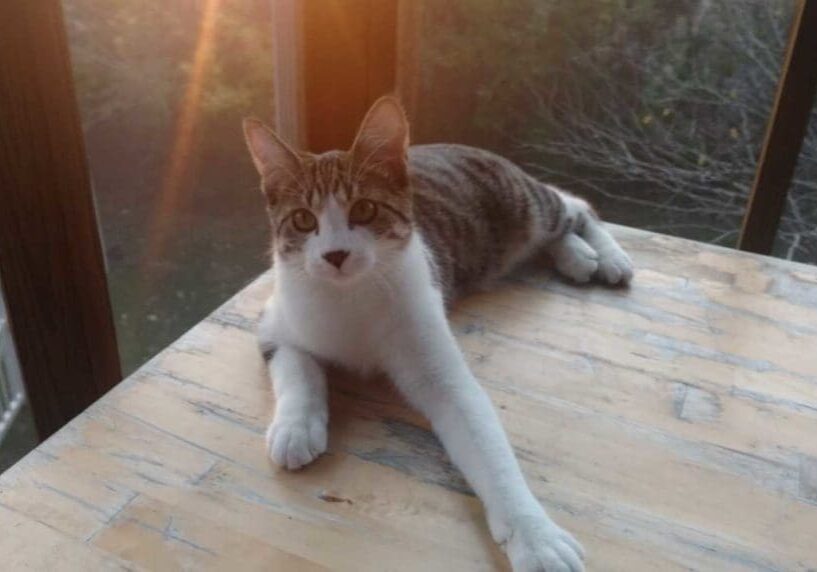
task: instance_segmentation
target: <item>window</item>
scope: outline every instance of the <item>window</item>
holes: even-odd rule
[[[813,264],[817,263],[817,106],[811,112],[810,119],[788,195],[786,205],[775,242],[774,255],[791,260]]]
[[[268,120],[273,116],[273,38],[280,40],[280,128],[316,147],[338,146],[371,99],[394,87],[395,41],[400,39],[398,85],[412,117],[414,142],[459,141],[493,149],[523,164],[536,175],[588,196],[609,221],[734,246],[769,114],[795,7],[815,6],[790,0],[678,1],[523,0],[513,3],[488,0],[346,2],[324,11],[321,3],[280,1],[287,14],[273,29],[271,0],[208,0],[148,1],[62,0],[101,228],[124,373],[132,371],[267,267],[267,225],[255,174],[241,140],[240,119],[249,114]],[[809,262],[817,260],[815,180],[815,121],[813,112],[776,246],[777,255]],[[58,43],[30,41],[43,35],[22,33],[8,59],[11,78],[37,69],[25,99],[34,109],[41,101],[50,66],[26,67],[18,53],[45,45],[44,57],[64,68]],[[117,377],[115,361],[106,350],[96,383],[85,386],[91,399]],[[77,139],[67,120],[57,138],[39,138],[51,152]],[[59,18],[24,18],[16,30],[47,29]],[[57,117],[73,116],[71,95],[64,90],[58,99],[64,108],[48,107]],[[84,341],[111,340],[106,326],[94,327]],[[344,29],[352,22],[355,34],[324,34],[325,29]],[[84,181],[70,188],[82,199],[87,198]],[[84,180],[83,166],[74,159],[69,167]],[[85,372],[81,366],[72,373],[78,387]],[[14,376],[7,367],[2,376],[6,387]],[[11,402],[8,391],[0,395],[5,410]],[[41,165],[22,174],[51,172]],[[59,196],[70,206],[73,193]],[[802,37],[815,38],[801,25]],[[96,241],[82,242],[95,252]],[[33,128],[27,140],[38,140]]]
[[[258,189],[257,176],[246,154],[240,120],[250,114],[269,120],[273,113],[271,1],[267,0],[185,0],[170,2],[148,1],[64,0],[65,18],[104,248],[124,375],[128,374],[198,321],[269,265],[265,251],[268,233],[263,200]]]
[[[5,304],[0,290],[0,473],[37,444],[37,438],[31,415],[25,405],[24,391],[19,366],[15,352],[8,323],[6,317]]]
[[[414,10],[416,45],[408,58],[414,77],[405,93],[413,111],[416,142],[451,140],[489,147],[526,165],[530,172],[587,196],[606,219],[614,222],[728,246],[735,246],[781,69],[795,3],[790,0],[686,0],[679,2],[599,2],[595,0],[525,0],[511,4],[497,0],[440,2],[424,0]],[[813,178],[807,159],[803,159],[797,184],[805,190]],[[791,244],[793,234],[785,227],[781,244]],[[817,210],[817,204],[799,199],[795,204]]]

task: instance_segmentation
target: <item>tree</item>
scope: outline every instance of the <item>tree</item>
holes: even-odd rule
[[[531,147],[552,159],[539,166],[539,171],[604,197],[609,204],[629,205],[643,216],[644,227],[730,245],[735,244],[780,72],[791,12],[791,1],[700,2],[664,30],[660,42],[645,44],[629,41],[613,46],[599,45],[574,57],[559,81],[566,93],[555,106],[539,105],[538,124],[546,128],[547,137],[540,130]],[[817,182],[817,123],[812,119],[778,238],[778,252],[785,258],[817,261]],[[629,67],[629,76],[638,80],[622,82],[616,68]]]
[[[500,0],[458,0],[448,3],[425,1],[418,54],[421,59],[420,96],[413,124],[420,140],[455,140],[490,147],[524,163],[541,176],[588,195],[607,218],[630,225],[727,245],[735,244],[777,83],[793,8],[793,0],[680,0],[672,3],[649,0],[527,0],[510,5]],[[812,118],[780,231],[778,253],[787,257],[817,262],[817,123]]]

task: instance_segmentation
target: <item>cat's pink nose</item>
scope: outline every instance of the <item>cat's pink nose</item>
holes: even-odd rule
[[[340,269],[343,263],[346,259],[349,256],[350,252],[346,250],[333,250],[335,251],[326,252],[323,256],[325,260],[337,268]]]

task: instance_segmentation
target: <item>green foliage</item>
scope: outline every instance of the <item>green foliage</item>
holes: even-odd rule
[[[423,1],[420,27],[418,94],[412,129],[418,141],[454,140],[488,147],[526,163],[541,175],[589,195],[607,217],[619,222],[699,239],[734,244],[776,86],[794,4],[793,0],[523,0],[513,3],[500,0]],[[787,255],[817,261],[817,201],[812,200],[817,174],[817,120],[813,120],[800,162],[781,236]]]
[[[199,101],[192,111],[193,127],[190,146],[176,156],[180,120],[190,83],[205,0],[65,0],[64,4],[77,89],[108,263],[109,279],[124,369],[129,372],[182,333],[264,268],[267,227],[255,172],[248,160],[241,132],[241,118],[247,115],[271,115],[273,107],[272,25],[270,0],[222,0],[216,17],[209,59],[203,74]],[[183,166],[171,189],[166,180],[174,160]],[[151,247],[158,229],[166,229],[160,244]]]
[[[190,0],[169,2],[145,1],[65,0],[65,8],[73,59],[74,74],[86,128],[92,128],[101,122],[121,120],[126,117],[157,128],[174,119],[189,79],[198,38],[204,2]],[[204,123],[220,124],[225,120],[235,120],[244,114],[272,108],[272,39],[269,2],[265,0],[245,0],[240,2],[222,2],[216,20],[212,54],[204,78],[201,117]]]

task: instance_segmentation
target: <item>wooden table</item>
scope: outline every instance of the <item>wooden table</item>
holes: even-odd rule
[[[652,571],[685,570],[814,570],[817,566],[817,269],[628,229],[616,229],[639,269],[630,291],[567,285],[544,270],[527,269],[493,292],[471,298],[460,306],[452,320],[468,360],[496,403],[532,487],[557,520],[576,534],[589,551],[589,570]],[[383,378],[359,382],[339,372],[332,374],[330,453],[299,474],[274,470],[267,461],[262,440],[272,400],[252,330],[271,283],[263,276],[0,477],[0,569],[195,569],[471,571],[505,569],[505,558],[491,542],[478,503],[447,459],[424,421],[404,407]]]

